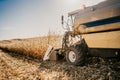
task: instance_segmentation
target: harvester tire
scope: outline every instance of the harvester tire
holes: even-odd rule
[[[86,49],[88,49],[86,44],[82,44],[84,43],[74,46],[69,47],[67,51],[66,52],[66,59],[69,64],[77,66],[79,65],[83,65],[85,62],[86,54],[88,50]]]

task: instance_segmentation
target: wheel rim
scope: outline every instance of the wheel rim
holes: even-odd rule
[[[74,52],[72,51],[70,51],[68,56],[70,61],[71,62],[75,62],[76,58],[76,56]]]

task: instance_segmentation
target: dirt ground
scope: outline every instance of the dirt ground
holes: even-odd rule
[[[46,61],[44,62],[41,60],[36,59],[29,56],[25,56],[18,54],[7,52],[3,52],[5,51],[0,50],[0,80],[119,80],[120,78],[120,60],[116,59],[109,59],[95,58],[88,58],[84,66],[77,66],[69,65],[65,60],[55,61]]]

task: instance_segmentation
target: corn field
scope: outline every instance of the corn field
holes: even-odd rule
[[[0,41],[0,80],[119,80],[120,78],[120,61],[119,61],[116,59],[109,59],[103,60],[105,59],[99,58],[94,57],[92,58],[88,58],[84,65],[85,66],[77,66],[69,65],[64,59],[59,61],[43,61],[41,60],[43,57],[49,45],[51,45],[55,48],[60,48],[62,43],[62,36],[56,35],[48,35],[50,36],[36,38],[22,39],[18,39],[6,40]]]
[[[19,39],[7,40],[0,42],[0,48],[3,49],[7,51],[13,52],[17,54],[17,53],[31,56],[38,58],[43,58],[44,54],[46,51],[49,45],[51,45],[55,48],[59,48],[58,47],[60,48],[62,43],[61,44],[62,40],[61,36],[53,35],[55,36],[49,36],[37,38],[23,39]]]

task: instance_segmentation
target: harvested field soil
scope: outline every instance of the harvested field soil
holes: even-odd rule
[[[88,60],[85,64],[84,66],[77,66],[69,65],[65,60],[55,61],[47,61],[43,62],[42,60],[36,59],[32,57],[13,53],[7,53],[0,50],[0,80],[119,80],[120,78],[120,61],[119,61],[115,59],[106,59],[106,60],[99,58],[88,58]]]

